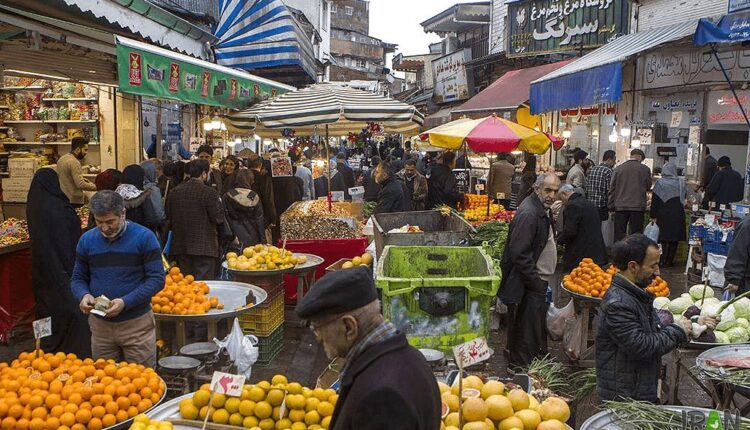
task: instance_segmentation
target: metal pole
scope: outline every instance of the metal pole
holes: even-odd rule
[[[711,49],[717,62],[718,63],[725,78],[744,118],[749,129],[750,127],[750,120],[740,100],[725,68],[718,55],[715,44],[711,44]],[[744,196],[746,200],[750,195],[750,183],[748,183],[748,173],[750,170],[750,135],[749,133],[746,157],[745,179]]]
[[[162,118],[161,99],[157,99],[156,129],[156,155],[157,159],[161,160],[163,155],[163,151],[162,140],[163,136],[162,125]],[[142,114],[142,108],[141,111]]]
[[[326,160],[325,165],[327,169],[328,193],[328,207],[330,213],[332,210],[332,204],[331,175],[332,177],[330,162],[329,134],[329,127],[326,123],[325,130],[325,138],[326,156]]]

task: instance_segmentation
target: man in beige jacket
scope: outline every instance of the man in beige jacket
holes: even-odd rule
[[[71,152],[62,156],[57,163],[57,171],[61,188],[65,195],[69,198],[71,205],[77,208],[82,206],[84,202],[84,196],[83,191],[96,191],[96,185],[83,177],[81,162],[88,153],[88,139],[81,137],[74,137],[71,142]]]

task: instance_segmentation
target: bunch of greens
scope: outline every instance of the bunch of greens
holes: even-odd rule
[[[495,261],[495,265],[499,267],[508,233],[508,224],[501,221],[491,221],[476,227],[476,232],[471,237],[470,245],[475,246],[482,246],[491,258]]]
[[[618,421],[622,422],[626,428],[632,428],[640,430],[678,430],[685,429],[687,424],[683,422],[683,415],[681,411],[668,409],[651,403],[638,401],[611,401],[605,403],[604,407],[612,411]],[[750,430],[750,420],[743,417],[740,422],[740,430]],[[718,413],[723,417],[723,412]]]
[[[372,215],[377,204],[376,202],[364,202],[363,205],[363,211],[364,219],[366,220]]]

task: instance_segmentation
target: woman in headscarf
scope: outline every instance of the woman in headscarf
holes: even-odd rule
[[[115,169],[107,169],[96,176],[94,181],[98,191],[105,190],[109,190],[113,191],[119,186],[122,181],[122,172]]]
[[[123,171],[123,183],[119,185],[115,191],[123,197],[126,210],[126,218],[131,221],[147,227],[153,231],[157,231],[164,219],[163,206],[160,210],[152,205],[152,189],[144,189],[145,177],[145,171],[141,166],[133,164],[126,167]]]
[[[58,352],[73,353],[82,358],[91,356],[90,333],[87,316],[80,312],[78,301],[73,297],[70,286],[70,281],[76,257],[76,247],[81,234],[81,221],[60,187],[57,173],[52,168],[42,168],[35,173],[29,190],[26,213],[31,244],[32,264],[32,283],[36,304],[36,319],[51,317],[52,335],[41,339],[41,347],[47,352]]]
[[[251,189],[254,179],[253,170],[243,169],[236,172],[234,188],[230,189],[223,198],[227,219],[231,228],[242,248],[265,242],[265,224],[263,210],[259,195]]]
[[[222,196],[235,186],[234,182],[238,171],[240,166],[238,158],[233,155],[228,155],[224,160],[221,165],[222,189],[218,191],[220,191],[220,195]]]
[[[662,246],[661,265],[665,267],[672,267],[679,241],[686,241],[685,199],[686,195],[686,188],[682,179],[678,177],[676,164],[669,162],[662,167],[661,178],[657,180],[653,188],[650,216],[652,221],[659,227],[659,241]]]
[[[159,233],[166,218],[164,208],[161,192],[157,184],[157,165],[154,161],[148,160],[140,164],[144,172],[144,183],[143,187],[144,191],[150,191],[149,202],[154,218],[154,223],[156,223],[156,227],[157,235],[161,237]]]

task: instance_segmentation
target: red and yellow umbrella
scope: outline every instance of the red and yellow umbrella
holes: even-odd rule
[[[419,136],[423,140],[428,140],[432,146],[453,150],[459,149],[465,142],[474,152],[500,152],[523,151],[536,154],[541,154],[545,152],[553,145],[557,150],[562,146],[563,141],[547,134],[505,119],[493,115],[479,119],[461,118],[426,131]]]

